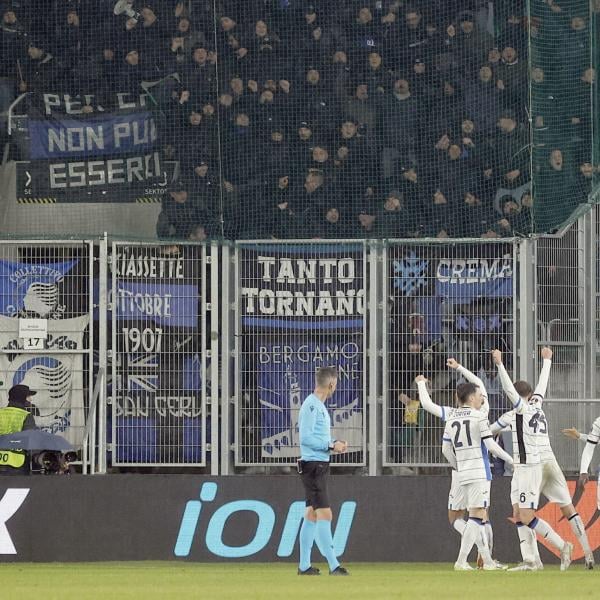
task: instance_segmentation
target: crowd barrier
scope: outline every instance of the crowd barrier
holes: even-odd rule
[[[453,404],[453,390],[460,379],[444,365],[451,355],[481,378],[490,394],[491,420],[508,408],[490,359],[490,350],[499,347],[514,378],[536,379],[538,346],[550,344],[556,357],[549,399],[584,372],[595,371],[595,359],[581,325],[590,316],[585,261],[580,245],[573,246],[575,262],[556,267],[550,259],[550,272],[573,270],[578,281],[574,296],[561,296],[571,277],[541,283],[536,263],[544,250],[535,240],[446,241],[442,240],[368,240],[161,244],[102,240],[76,241],[9,241],[0,244],[0,349],[1,393],[20,382],[38,390],[36,419],[42,428],[65,435],[82,453],[83,472],[106,472],[107,468],[195,467],[222,476],[250,468],[290,468],[298,455],[297,415],[301,402],[312,389],[315,368],[335,364],[339,372],[339,389],[328,403],[335,437],[349,441],[349,452],[335,458],[334,465],[378,475],[385,468],[444,467],[440,451],[441,424],[419,408],[414,379],[421,372],[429,379],[434,402]],[[571,469],[576,469],[577,445],[560,443],[558,426],[552,428],[553,439]],[[572,404],[552,406],[552,421],[566,426],[574,414]],[[549,244],[568,253],[573,241],[586,241],[577,229],[573,237],[553,238]],[[584,430],[591,425],[595,405],[591,399],[589,411],[570,423]],[[593,399],[593,372],[579,389]],[[564,312],[540,328],[541,319]],[[577,312],[570,318],[571,303]]]

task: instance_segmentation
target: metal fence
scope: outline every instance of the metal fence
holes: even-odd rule
[[[109,467],[201,467],[214,474],[240,473],[256,467],[289,467],[299,454],[297,422],[300,403],[312,389],[316,367],[336,364],[340,373],[339,389],[328,404],[336,436],[350,441],[350,453],[336,458],[334,466],[360,468],[374,475],[386,467],[445,467],[439,448],[442,425],[419,408],[413,379],[421,372],[429,379],[434,402],[451,405],[458,378],[444,364],[450,355],[482,378],[490,395],[491,420],[507,407],[489,359],[491,349],[499,346],[514,377],[535,380],[540,346],[549,345],[556,351],[546,404],[558,459],[567,471],[576,470],[581,447],[558,434],[562,427],[574,426],[585,432],[600,409],[593,399],[597,380],[598,281],[595,215],[588,215],[562,236],[531,240],[468,242],[423,241],[357,242],[249,242],[233,244],[148,244],[99,240],[55,242],[15,241],[0,243],[0,393],[22,382],[39,391],[37,422],[48,430],[65,434],[81,452],[84,472],[104,472]]]
[[[481,378],[490,396],[491,418],[508,408],[496,377],[496,370],[491,361],[491,349],[498,348],[503,351],[507,368],[513,369],[514,330],[518,270],[515,244],[509,243],[408,243],[404,241],[387,245],[384,255],[384,264],[383,367],[383,450],[385,466],[424,466],[447,465],[440,452],[443,423],[420,408],[414,380],[417,375],[424,374],[428,380],[433,401],[441,405],[454,405],[454,391],[457,384],[463,381],[456,372],[446,367],[446,360],[451,356]]]
[[[37,392],[34,398],[34,415],[38,426],[49,432],[61,434],[77,448],[83,445],[86,432],[86,416],[91,403],[93,387],[95,328],[93,314],[94,245],[90,242],[58,241],[28,241],[0,242],[0,388],[5,406],[8,391],[13,385],[22,384]],[[41,465],[34,463],[33,469],[41,470]]]
[[[206,247],[202,245],[153,245],[115,242],[112,246],[110,315],[112,327],[110,396],[111,400],[112,464],[120,466],[175,466],[179,465],[202,466],[206,464],[207,432],[206,428],[207,362],[207,300]]]
[[[581,433],[589,434],[593,421],[600,416],[600,399],[553,399],[544,401],[543,409],[547,417],[552,447],[558,462],[565,472],[574,473],[579,473],[580,459],[584,444],[568,438],[561,433],[562,429],[575,428]],[[595,453],[591,468],[595,474],[600,466],[600,453]]]
[[[585,257],[586,250],[583,240],[584,224],[580,221],[571,227],[560,237],[543,237],[536,241],[536,253],[535,287],[537,298],[536,307],[537,347],[548,346],[552,348],[554,354],[549,390],[552,395],[563,398],[582,398],[586,393],[586,377],[585,340],[587,333],[585,323],[585,311],[587,302],[585,284]]]
[[[302,401],[313,390],[315,369],[324,366],[337,366],[339,376],[337,393],[327,401],[335,437],[349,441],[349,452],[334,458],[334,464],[360,466],[366,464],[367,344],[367,247],[365,242],[347,242],[307,243],[303,241],[289,244],[243,243],[234,246],[235,283],[233,292],[235,300],[235,420],[234,459],[237,466],[294,464],[299,455],[298,414]]]

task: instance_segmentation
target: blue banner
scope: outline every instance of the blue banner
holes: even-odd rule
[[[364,323],[365,290],[364,279],[364,246],[357,244],[328,244],[324,246],[302,245],[249,245],[242,248],[240,283],[242,322],[246,329],[270,330],[275,329],[298,330],[362,330]]]
[[[35,264],[5,261],[0,261],[0,314],[13,317],[27,314],[44,318],[58,318],[62,316],[67,308],[63,302],[68,295],[76,294],[76,290],[71,290],[69,294],[61,294],[63,279],[80,261],[76,259],[71,261],[42,264]]]
[[[436,271],[435,292],[437,296],[445,298],[454,303],[467,303],[477,298],[492,298],[513,297],[513,282],[512,257],[509,253],[497,258],[479,258],[467,259],[459,258],[439,259]]]
[[[117,281],[117,296],[114,300],[116,307],[117,320],[126,320],[146,319],[162,326],[198,328],[198,289],[196,285],[182,285]]]
[[[362,335],[340,335],[309,341],[298,339],[286,339],[284,343],[275,344],[270,341],[259,341],[257,349],[258,371],[258,383],[261,423],[261,444],[263,457],[295,457],[299,455],[298,424],[298,412],[303,401],[314,389],[316,368],[327,366],[337,366],[339,375],[336,393],[325,403],[331,415],[334,437],[348,441],[351,452],[362,450],[363,396],[363,368]]]
[[[130,114],[98,116],[79,119],[51,116],[43,120],[29,119],[30,159],[86,158],[111,155],[118,156],[129,154],[145,154],[153,149],[158,138],[156,125],[150,112],[135,112]]]

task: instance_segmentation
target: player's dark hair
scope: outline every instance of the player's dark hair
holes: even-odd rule
[[[338,376],[337,367],[332,366],[317,368],[316,375],[316,382],[317,386],[321,387],[325,387],[329,384],[331,380],[336,380]]]
[[[472,383],[462,383],[458,385],[457,384],[456,393],[459,405],[462,405],[467,401],[470,395],[474,394],[478,390],[478,386]]]
[[[533,390],[530,384],[525,381],[520,380],[513,383],[516,390],[520,397],[527,399],[533,394]]]

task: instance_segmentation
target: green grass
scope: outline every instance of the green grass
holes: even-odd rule
[[[296,600],[376,600],[394,598],[446,600],[452,598],[468,600],[556,598],[574,600],[599,597],[600,571],[585,571],[582,565],[573,565],[568,573],[562,573],[555,567],[547,567],[543,572],[527,573],[483,572],[454,573],[450,564],[389,563],[385,564],[348,564],[351,577],[298,577],[295,564],[198,564],[171,562],[128,562],[124,563],[25,563],[0,565],[0,596],[3,600],[138,599],[177,599]]]

